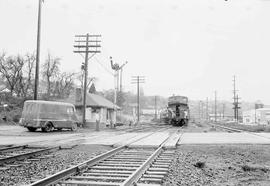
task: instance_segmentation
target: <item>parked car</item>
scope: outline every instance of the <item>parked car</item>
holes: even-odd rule
[[[29,131],[33,132],[37,130],[39,127],[44,132],[48,132],[53,130],[56,129],[60,130],[65,128],[66,129],[71,129],[72,131],[76,131],[79,123],[78,119],[76,115],[76,111],[74,105],[69,103],[68,103],[49,101],[33,100],[29,100],[24,102],[24,108],[23,106],[22,116],[20,120],[20,125],[27,128]]]

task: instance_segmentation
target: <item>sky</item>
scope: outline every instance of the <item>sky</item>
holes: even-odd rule
[[[270,51],[270,0],[188,0],[80,0],[45,0],[42,6],[41,41],[41,63],[45,60],[48,53],[61,58],[61,71],[79,72],[84,57],[72,52],[76,34],[101,34],[101,52],[89,60],[89,75],[97,77],[96,86],[97,90],[112,89],[114,84],[109,57],[112,56],[114,61],[121,65],[128,60],[123,72],[123,86],[125,91],[136,91],[136,86],[131,83],[131,76],[141,75],[145,77],[145,82],[142,86],[146,95],[154,95],[169,96],[173,94],[184,95],[196,100],[214,99],[214,93],[216,89],[218,99],[232,101],[233,75],[236,75],[236,86],[242,101],[252,102],[259,100],[266,104],[270,104]],[[0,51],[4,51],[11,55],[22,54],[36,51],[37,20],[38,0],[0,0]]]

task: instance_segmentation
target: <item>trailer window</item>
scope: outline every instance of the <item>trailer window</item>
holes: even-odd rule
[[[73,114],[74,112],[74,108],[72,107],[68,107],[67,110],[68,115],[69,114]]]

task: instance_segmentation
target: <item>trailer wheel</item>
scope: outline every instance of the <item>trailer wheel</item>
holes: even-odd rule
[[[77,123],[72,123],[71,127],[71,131],[77,131],[78,127]]]
[[[27,129],[31,132],[35,132],[37,128],[31,127],[27,127]]]
[[[181,126],[184,126],[186,123],[187,122],[183,119],[181,122]]]
[[[49,132],[53,130],[53,126],[51,122],[47,122],[43,128],[42,129],[43,132]]]

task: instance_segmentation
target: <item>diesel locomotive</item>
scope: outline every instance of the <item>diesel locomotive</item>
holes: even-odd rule
[[[188,98],[185,96],[172,96],[168,98],[168,104],[167,108],[161,111],[160,114],[160,118],[161,122],[162,122],[174,125],[179,126],[187,125],[189,120],[189,113]]]

